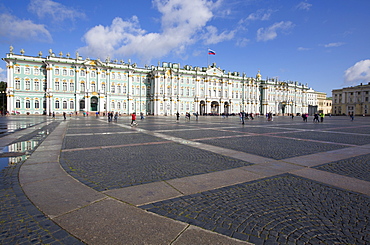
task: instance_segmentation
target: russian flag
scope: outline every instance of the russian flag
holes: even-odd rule
[[[216,52],[210,49],[208,49],[208,54],[211,55],[216,55]]]

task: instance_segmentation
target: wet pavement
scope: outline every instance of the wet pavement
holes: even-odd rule
[[[129,127],[130,117],[120,117],[117,123],[107,122],[105,118],[85,117],[73,117],[66,120],[51,120],[47,117],[25,117],[31,119],[23,124],[28,129],[4,132],[2,137],[3,157],[7,154],[19,154],[20,160],[2,169],[1,198],[1,219],[2,225],[0,244],[242,244],[370,244],[369,220],[370,192],[370,118],[356,118],[353,123],[348,117],[327,117],[324,123],[303,122],[300,118],[278,117],[269,123],[263,117],[248,121],[243,126],[237,117],[200,117],[198,121],[181,119],[177,121],[172,117],[149,117],[139,122],[139,127]],[[18,116],[8,121],[21,128]],[[17,143],[21,149],[17,152]]]

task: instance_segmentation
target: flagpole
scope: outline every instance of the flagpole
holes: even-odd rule
[[[206,52],[207,56],[207,69],[209,66],[209,56],[208,51],[209,53],[209,47],[207,50],[207,54]]]

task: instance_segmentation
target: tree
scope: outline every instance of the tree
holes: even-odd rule
[[[5,112],[7,109],[7,98],[6,93],[7,83],[3,81],[1,81],[0,84],[0,91],[1,95],[0,102],[0,108],[1,112]]]

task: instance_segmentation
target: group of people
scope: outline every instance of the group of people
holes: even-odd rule
[[[314,115],[313,122],[323,122],[324,120],[325,115],[322,111],[321,113],[315,113]],[[307,116],[308,118],[308,115]],[[306,120],[307,122],[307,119]]]
[[[112,122],[114,119],[114,122],[117,122],[118,120],[118,112],[115,113],[112,111],[108,112],[107,111],[108,122]]]

